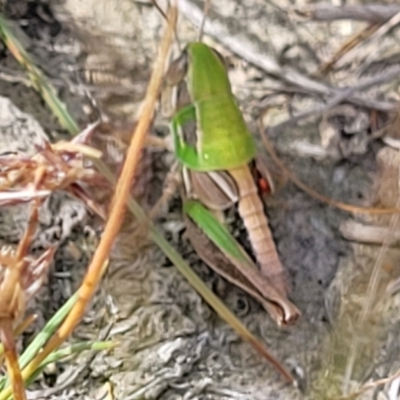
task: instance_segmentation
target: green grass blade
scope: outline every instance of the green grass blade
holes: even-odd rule
[[[20,369],[24,368],[35,356],[40,350],[47,341],[54,333],[58,328],[72,307],[76,302],[78,298],[78,293],[73,294],[68,300],[45,325],[41,332],[39,332],[31,343],[26,349],[19,359]],[[8,382],[7,377],[2,377],[0,380],[0,390],[2,390]]]
[[[35,372],[27,381],[26,384],[28,385],[35,381],[35,380],[40,374],[47,365],[53,363],[57,362],[72,355],[80,353],[87,350],[94,351],[98,351],[109,350],[119,345],[115,342],[109,341],[97,341],[95,342],[82,342],[71,345],[57,351],[48,356],[45,360]]]
[[[53,86],[48,83],[43,74],[34,64],[29,56],[10,28],[6,19],[0,14],[0,38],[2,39],[9,50],[20,64],[24,67],[27,72],[33,86],[40,94],[53,113],[58,119],[61,125],[72,135],[79,133],[79,128],[77,124],[70,115],[65,106],[59,99]]]
[[[31,343],[20,357],[20,365],[21,369],[25,367],[35,356],[38,352],[52,335],[53,335],[67,315],[72,307],[76,302],[78,298],[78,291],[68,299],[68,300],[56,313],[46,324],[40,333],[36,335],[35,339]]]

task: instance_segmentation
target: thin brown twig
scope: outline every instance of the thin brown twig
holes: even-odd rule
[[[368,26],[363,29],[345,41],[330,59],[322,64],[318,67],[317,74],[325,74],[331,69],[333,65],[347,53],[358,45],[364,40],[369,37],[378,30],[381,25],[379,23],[375,23]]]
[[[157,0],[151,0],[151,2],[166,22],[168,23],[168,18],[166,14],[161,7],[157,2]],[[174,33],[176,41],[178,45],[178,48],[181,49],[181,45],[179,39],[176,27],[175,25],[174,29]]]
[[[200,42],[202,39],[204,31],[204,27],[205,21],[207,17],[211,3],[211,0],[206,0],[204,1],[203,14],[203,19],[200,25],[199,30],[199,35],[197,40]]]
[[[171,6],[169,13],[168,24],[165,34],[161,43],[158,55],[147,90],[140,119],[136,126],[122,171],[115,190],[115,196],[112,201],[110,215],[105,227],[102,237],[79,291],[79,299],[60,328],[51,338],[45,347],[23,371],[24,379],[28,378],[38,367],[43,360],[68,337],[75,327],[80,321],[85,311],[86,307],[98,284],[104,271],[103,266],[107,258],[123,220],[126,205],[126,201],[145,140],[147,132],[151,123],[163,76],[164,66],[172,41],[177,15],[177,10],[175,6]]]
[[[400,213],[400,207],[382,209],[371,207],[362,207],[340,202],[323,195],[311,188],[300,180],[294,173],[289,170],[276,153],[272,144],[267,137],[266,132],[263,132],[263,126],[261,121],[259,121],[259,132],[263,142],[272,159],[291,181],[302,190],[311,196],[324,203],[337,208],[348,212],[380,215],[387,214]]]
[[[338,68],[342,67],[346,64],[352,62],[350,61],[359,55],[364,59],[367,59],[375,56],[369,52],[365,52],[365,49],[360,46],[361,43],[370,42],[374,41],[379,43],[380,38],[387,33],[387,32],[400,23],[400,11],[393,16],[388,20],[380,25],[368,38],[352,49],[345,54],[336,64]],[[359,53],[362,52],[362,54]]]

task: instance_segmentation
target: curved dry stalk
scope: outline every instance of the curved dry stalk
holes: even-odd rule
[[[266,132],[263,132],[263,126],[261,121],[259,121],[259,133],[266,149],[275,163],[293,183],[310,196],[324,203],[342,210],[349,212],[376,215],[380,215],[400,213],[400,208],[396,207],[392,208],[381,208],[357,206],[338,201],[325,196],[311,188],[300,180],[296,175],[287,168],[276,153],[272,144],[267,137]]]
[[[79,299],[60,328],[52,337],[41,352],[23,371],[24,380],[33,374],[43,360],[69,336],[74,328],[80,321],[85,311],[87,305],[93,295],[104,272],[104,265],[123,220],[126,205],[126,201],[145,140],[147,132],[151,124],[155,106],[163,77],[164,67],[172,41],[174,28],[177,17],[177,10],[175,6],[171,6],[169,13],[169,23],[160,46],[159,52],[147,90],[141,117],[134,132],[121,175],[115,190],[115,196],[112,201],[110,214],[100,242],[79,291]]]

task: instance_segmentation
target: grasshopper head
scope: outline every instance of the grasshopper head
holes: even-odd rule
[[[188,54],[186,48],[180,55],[179,57],[172,61],[165,75],[165,83],[169,86],[174,86],[178,85],[181,81],[185,79],[188,69]]]

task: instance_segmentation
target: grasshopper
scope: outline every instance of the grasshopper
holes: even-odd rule
[[[232,91],[224,60],[216,50],[201,42],[189,43],[180,56],[171,63],[166,73],[164,88],[161,99],[161,106],[164,116],[171,118],[171,131],[176,157],[181,165],[181,171],[184,188],[183,198],[189,237],[194,248],[207,264],[227,279],[239,286],[258,299],[278,324],[283,325],[293,323],[300,314],[298,310],[287,298],[288,291],[285,276],[285,271],[280,261],[268,224],[260,194],[255,180],[257,176],[264,176],[257,169],[256,148],[253,138],[247,127]],[[223,223],[223,212],[235,206],[244,223],[259,269],[255,265],[250,257],[231,235]]]

